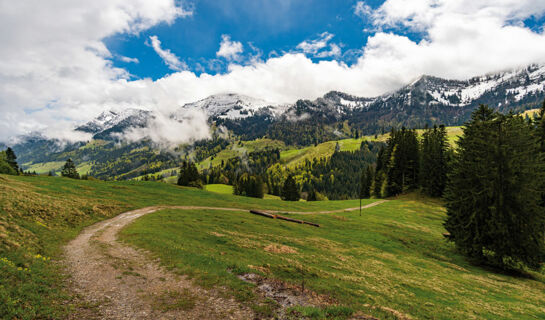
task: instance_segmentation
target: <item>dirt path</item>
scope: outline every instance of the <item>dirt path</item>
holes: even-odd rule
[[[358,207],[342,209],[326,211],[303,212],[289,211],[287,211],[263,210],[268,213],[278,213],[297,214],[305,215],[318,214],[327,214],[345,212],[355,211],[360,209],[359,205]],[[388,201],[389,200],[380,200],[370,204],[362,206],[361,208],[364,209],[370,208],[381,204]]]
[[[253,313],[247,308],[242,306],[232,299],[226,299],[213,290],[205,290],[192,284],[192,281],[168,271],[161,267],[157,261],[150,261],[146,254],[116,241],[118,231],[137,218],[156,211],[164,207],[149,207],[124,213],[86,228],[82,233],[65,247],[66,260],[74,289],[81,298],[81,302],[71,318],[76,319],[241,319],[253,319]],[[182,209],[200,209],[200,207],[178,207]],[[217,210],[241,210],[226,208],[217,208]]]
[[[158,261],[151,261],[145,252],[125,245],[117,241],[117,233],[124,227],[141,216],[166,208],[190,210],[248,211],[243,209],[194,206],[156,206],[144,208],[123,213],[111,219],[97,223],[85,229],[65,247],[65,255],[71,284],[78,297],[77,307],[70,318],[75,319],[250,319],[254,318],[253,312],[247,307],[241,305],[234,300],[226,298],[216,291],[201,289],[184,276],[179,276],[161,267]],[[360,210],[359,207],[340,210],[313,212],[278,212],[298,214],[315,214]],[[379,201],[361,208],[368,208],[377,205],[385,201]]]

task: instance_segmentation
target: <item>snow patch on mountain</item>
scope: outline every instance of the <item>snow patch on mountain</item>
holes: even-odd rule
[[[210,96],[196,102],[186,104],[180,108],[173,114],[174,118],[179,119],[183,118],[183,114],[189,110],[193,110],[197,109],[205,112],[209,118],[236,119],[240,119],[252,116],[262,109],[267,107],[271,107],[268,109],[274,109],[275,105],[263,100],[243,95],[232,93],[225,94],[219,94]],[[274,114],[276,112],[270,111]]]
[[[76,130],[95,134],[112,128],[126,122],[126,126],[145,126],[152,112],[146,110],[133,108],[128,108],[121,110],[110,110],[102,112],[99,116],[83,125],[76,128]]]

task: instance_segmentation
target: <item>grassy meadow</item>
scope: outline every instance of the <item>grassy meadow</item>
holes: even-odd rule
[[[307,203],[303,202],[289,203],[271,199],[258,199],[221,194],[156,182],[107,182],[91,180],[75,180],[59,177],[35,176],[16,176],[0,175],[0,275],[0,318],[13,319],[63,319],[70,308],[69,298],[63,285],[62,266],[55,262],[61,258],[63,244],[76,236],[82,228],[93,223],[132,209],[153,205],[196,205],[221,207],[260,208],[283,210],[305,211],[354,207],[358,205],[358,200],[344,201],[329,201],[325,203]]]
[[[252,286],[238,279],[236,274],[255,273],[299,286],[304,279],[306,288],[330,297],[353,313],[361,312],[386,319],[545,319],[545,286],[543,274],[534,274],[535,279],[500,274],[469,264],[442,236],[445,211],[440,202],[423,199],[413,196],[393,200],[365,210],[361,218],[356,211],[325,215],[306,215],[303,219],[321,224],[321,228],[270,220],[242,212],[234,212],[165,210],[141,218],[122,231],[121,237],[124,241],[150,251],[167,266],[196,279],[201,285],[226,287],[241,301],[253,301]],[[327,313],[319,308],[298,308],[302,313],[322,319]]]
[[[321,228],[268,219],[243,212],[164,210],[142,217],[122,231],[121,240],[148,250],[174,271],[191,276],[201,286],[222,288],[239,300],[251,304],[255,296],[252,285],[237,279],[236,274],[252,272],[297,286],[304,280],[306,288],[333,299],[338,306],[295,308],[296,313],[311,318],[342,318],[350,314],[371,314],[380,319],[545,319],[545,282],[543,274],[532,274],[528,277],[506,275],[471,265],[442,236],[445,213],[441,202],[416,197],[404,196],[365,210],[361,218],[357,211],[331,214],[296,216],[305,220],[322,224]],[[106,182],[90,180],[74,180],[58,177],[0,175],[0,319],[63,319],[73,306],[62,271],[62,245],[77,235],[83,227],[128,210],[153,205],[193,205],[297,211],[332,210],[359,206],[359,200],[310,202],[285,202],[274,199],[258,199],[233,196],[227,186],[213,185],[206,191],[153,182]],[[375,202],[365,199],[364,204]]]

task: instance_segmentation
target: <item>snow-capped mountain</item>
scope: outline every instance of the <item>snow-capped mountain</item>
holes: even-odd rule
[[[264,110],[270,109],[273,114],[275,109],[274,105],[264,100],[258,99],[243,95],[232,93],[226,94],[216,94],[195,102],[186,104],[178,109],[173,115],[175,119],[182,119],[184,114],[189,110],[201,110],[205,112],[209,118],[232,119],[240,119],[252,116],[261,110],[266,109]]]
[[[442,119],[441,114],[446,114],[445,123],[456,123],[465,120],[464,115],[470,114],[466,110],[472,110],[480,104],[486,104],[501,111],[516,110],[537,105],[545,98],[545,64],[543,64],[476,77],[466,80],[451,80],[430,76],[421,76],[407,85],[395,91],[376,97],[369,98],[355,96],[341,92],[333,91],[313,101],[301,100],[291,107],[287,113],[306,114],[337,120],[342,118],[349,119],[371,113],[392,118],[388,113],[402,112],[418,118],[428,118],[432,117]],[[369,121],[378,119],[369,118]],[[448,116],[454,117],[449,120]]]
[[[110,110],[102,112],[99,116],[83,125],[76,128],[76,130],[95,134],[107,131],[114,132],[120,132],[129,127],[143,127],[148,123],[151,112],[146,110],[131,108],[119,111]]]
[[[448,106],[453,107],[472,107],[482,104],[487,104],[492,107],[503,109],[510,108],[515,108],[522,105],[534,103],[542,98],[545,94],[545,64],[541,65],[531,65],[525,68],[506,71],[472,78],[464,81],[456,80],[448,80],[430,76],[422,76],[406,86],[394,92],[376,98],[373,103],[369,103],[367,107],[377,106],[400,109],[416,104]]]

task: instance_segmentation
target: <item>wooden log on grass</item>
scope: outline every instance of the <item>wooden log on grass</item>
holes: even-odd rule
[[[250,213],[270,218],[275,219],[279,219],[287,221],[301,224],[305,224],[317,227],[320,227],[320,225],[315,223],[305,221],[291,218],[278,215],[255,210],[250,210]]]

